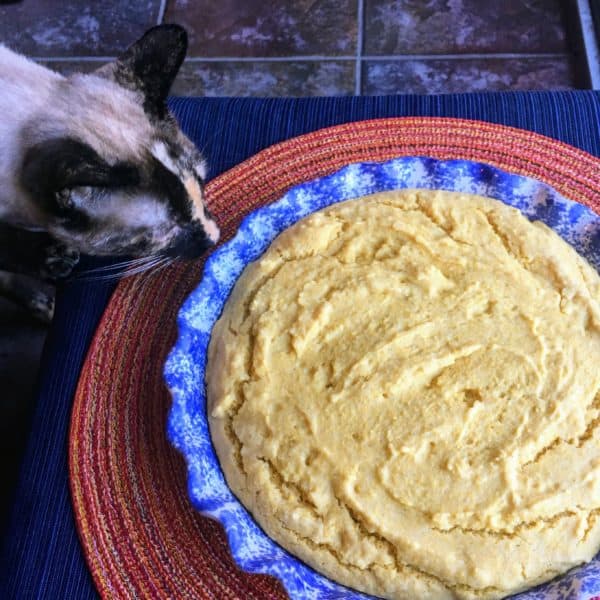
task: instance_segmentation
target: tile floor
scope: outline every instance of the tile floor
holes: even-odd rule
[[[116,55],[151,26],[161,22],[179,22],[187,28],[190,38],[189,56],[174,86],[174,93],[187,95],[294,96],[445,92],[520,89],[563,89],[588,87],[573,3],[560,0],[275,0],[109,0],[89,0],[84,3],[65,0],[0,0],[0,41],[62,72],[90,71]],[[45,331],[12,306],[0,303],[0,420],[1,456],[13,458],[2,465],[1,478],[12,482],[28,426],[35,375]]]
[[[579,88],[587,85],[577,36],[569,33],[576,18],[575,4],[561,0],[344,0],[220,0],[90,0],[85,5],[64,0],[25,0],[0,7],[0,40],[17,50],[35,57],[59,71],[91,70],[117,53],[150,26],[159,22],[178,22],[186,27],[191,37],[187,61],[172,91],[184,95],[291,96],[446,92],[482,90]]]

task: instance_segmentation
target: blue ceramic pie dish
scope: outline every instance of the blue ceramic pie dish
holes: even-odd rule
[[[224,526],[233,556],[241,568],[250,572],[271,574],[281,581],[292,599],[356,600],[367,596],[333,582],[292,556],[264,533],[228,487],[211,441],[206,413],[205,370],[208,346],[213,326],[219,317],[235,283],[247,264],[259,258],[277,235],[303,217],[336,202],[384,191],[409,188],[438,189],[476,194],[497,199],[518,208],[531,220],[540,220],[553,229],[600,271],[600,216],[587,207],[564,198],[547,185],[527,177],[504,172],[490,165],[459,160],[443,161],[422,157],[402,157],[385,162],[352,164],[331,175],[291,188],[280,200],[254,211],[244,219],[235,237],[216,250],[206,261],[202,280],[183,305],[178,316],[178,339],[167,360],[164,373],[173,401],[168,423],[168,435],[171,442],[185,457],[188,469],[188,492],[194,507],[204,514],[220,521]],[[600,593],[600,554],[589,563],[572,570],[560,578],[514,597],[520,600],[565,599],[589,600]]]

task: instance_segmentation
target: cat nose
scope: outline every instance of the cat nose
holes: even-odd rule
[[[203,228],[195,226],[189,226],[184,228],[182,232],[177,237],[169,246],[166,251],[167,255],[175,258],[192,259],[200,257],[206,250],[215,245],[216,241],[211,238]]]

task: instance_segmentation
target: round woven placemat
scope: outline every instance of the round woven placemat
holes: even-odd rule
[[[202,598],[260,600],[286,597],[282,585],[271,577],[243,573],[233,563],[220,525],[196,513],[187,498],[185,463],[179,454],[168,445],[165,432],[170,399],[162,379],[164,361],[176,338],[176,313],[201,276],[203,260],[174,266],[167,270],[125,279],[119,284],[100,322],[82,370],[73,407],[69,444],[71,494],[80,539],[97,588],[103,598]],[[272,146],[208,183],[206,191],[211,210],[217,215],[225,241],[231,237],[244,214],[281,196],[289,187],[328,174],[351,162],[380,161],[404,155],[479,161],[545,181],[567,197],[587,205],[600,212],[600,161],[578,149],[530,132],[481,122],[433,118],[396,118],[352,123],[325,129]]]

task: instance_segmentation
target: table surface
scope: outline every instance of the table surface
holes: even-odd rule
[[[17,488],[13,492],[13,507],[0,555],[0,598],[88,599],[97,597],[77,536],[69,496],[67,462],[67,441],[71,404],[85,355],[97,324],[114,288],[114,284],[76,281],[66,285],[58,292],[55,318],[46,342],[39,377],[36,409]],[[204,152],[210,165],[210,179],[259,151],[277,142],[327,126],[372,118],[406,116],[433,116],[475,119],[527,129],[561,140],[600,157],[600,93],[589,91],[569,92],[525,92],[434,96],[407,96],[280,99],[216,98],[193,99],[173,98],[170,104],[184,130]]]

